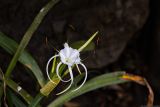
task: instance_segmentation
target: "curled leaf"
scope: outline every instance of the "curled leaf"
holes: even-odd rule
[[[126,73],[126,75],[125,73],[122,77],[123,79],[132,81],[145,86],[148,88],[149,95],[148,96],[147,107],[153,107],[154,98],[154,94],[151,87],[145,78],[144,78],[140,76],[135,75]]]

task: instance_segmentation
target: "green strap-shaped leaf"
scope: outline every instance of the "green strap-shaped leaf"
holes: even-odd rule
[[[78,50],[81,51],[83,50],[88,46],[98,33],[98,31],[96,32],[83,44]]]
[[[64,94],[59,97],[51,103],[50,103],[48,107],[58,107],[62,105],[66,102],[78,96],[90,91],[106,86],[116,84],[123,83],[127,81],[125,80],[123,80],[121,79],[122,75],[126,72],[115,72],[113,73],[105,74],[94,78],[85,83],[85,85],[78,90],[73,92],[71,91],[73,90],[71,90]]]
[[[43,19],[47,14],[52,7],[60,1],[61,0],[50,0],[40,11],[36,16],[26,32],[23,37],[19,45],[18,46],[18,47],[8,67],[6,71],[5,76],[6,78],[10,77],[11,74],[20,56],[23,52],[29,42],[35,31],[36,31]]]
[[[79,49],[82,45],[86,43],[86,41],[84,40],[80,40],[82,41],[78,41],[72,44],[71,43],[71,47],[75,49]],[[95,45],[94,42],[89,42],[91,43],[87,45],[83,50],[83,52],[87,51],[91,51],[95,49]]]
[[[20,62],[31,70],[35,76],[39,83],[42,88],[43,84],[44,86],[45,80],[43,76],[42,72],[38,65],[32,56],[25,50],[20,56],[18,60],[20,61],[18,62]],[[5,50],[12,55],[14,54],[17,49],[18,45],[16,42],[5,35],[1,32],[0,33],[0,46]]]
[[[13,90],[17,93],[29,104],[30,104],[33,99],[31,95],[30,97],[30,94],[17,84],[17,83],[10,79],[5,79],[5,83]]]
[[[16,107],[28,107],[20,100],[22,99],[20,99],[11,91],[8,92],[8,93],[10,96],[12,101],[15,106]]]

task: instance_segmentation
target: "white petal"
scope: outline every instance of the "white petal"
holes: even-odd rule
[[[80,56],[79,53],[79,51],[75,49],[73,49],[73,50],[70,57],[72,58],[76,58]]]
[[[56,73],[59,79],[63,82],[67,82],[71,81],[71,79],[67,80],[63,80],[59,74],[59,70],[60,66],[62,63],[61,61],[57,66],[56,71]]]
[[[68,43],[64,43],[64,47],[67,48],[65,47],[69,47]]]
[[[54,58],[60,56],[58,55],[54,55],[56,56],[52,56],[48,61],[46,67],[46,71],[48,79],[53,83],[55,84],[57,83],[53,82],[49,75],[48,70],[48,68],[50,63]]]
[[[61,92],[56,94],[57,95],[59,95],[65,92],[70,88],[73,83],[73,77],[72,68],[70,67],[68,67],[71,79],[71,83],[70,84],[66,89]]]
[[[63,49],[65,57],[69,58],[73,52],[75,50],[73,48],[69,47],[69,46],[66,42],[64,45],[64,49]]]
[[[79,89],[83,86],[87,79],[87,69],[83,63],[80,63],[80,65],[82,65],[85,70],[85,76],[84,80],[80,86],[74,90],[72,91],[77,91]]]
[[[78,57],[75,61],[74,63],[76,64],[80,64],[81,59]]]

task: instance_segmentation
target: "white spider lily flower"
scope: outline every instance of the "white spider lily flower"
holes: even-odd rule
[[[59,53],[60,58],[62,63],[67,65],[70,66],[74,65],[75,64],[79,64],[81,59],[80,60],[80,56],[79,51],[70,47],[69,47],[67,43],[64,44],[64,49],[62,49]]]
[[[48,70],[49,65],[52,60],[56,57],[60,57],[60,62],[57,66],[56,71],[56,73],[59,79],[63,82],[70,82],[70,84],[66,89],[59,93],[57,94],[61,94],[65,92],[72,86],[74,77],[73,78],[72,66],[75,65],[77,66],[78,72],[79,70],[78,65],[80,65],[84,68],[85,72],[85,76],[83,81],[81,85],[77,88],[74,90],[72,91],[75,91],[79,89],[83,86],[86,81],[87,77],[87,69],[85,65],[81,62],[80,55],[80,51],[76,49],[74,49],[70,47],[69,47],[67,43],[64,44],[64,49],[60,50],[59,54],[56,55],[51,57],[48,61],[47,64],[46,69],[47,75],[50,81],[55,84],[54,80],[53,82],[49,75]],[[69,72],[70,76],[70,79],[66,80],[63,80],[59,73],[59,69],[62,64],[66,64],[68,67]]]

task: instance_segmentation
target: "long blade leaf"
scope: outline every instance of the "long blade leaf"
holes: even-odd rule
[[[81,41],[73,42],[75,43],[71,44],[71,47],[75,49],[79,49],[82,45],[86,43],[88,41],[82,40]],[[91,51],[94,50],[95,46],[94,42],[90,42],[83,50],[83,52],[87,51]]]
[[[30,104],[33,99],[31,95],[30,97],[30,93],[29,95],[28,92],[23,89],[21,88],[23,87],[21,87],[16,83],[12,80],[10,79],[5,79],[6,84],[13,90],[17,93],[29,104]]]
[[[28,107],[20,100],[22,99],[20,99],[10,90],[9,89],[8,93],[12,101],[12,102],[15,106],[16,107]]]
[[[25,48],[29,42],[34,33],[37,29],[45,16],[46,16],[48,12],[54,5],[60,1],[61,0],[52,0],[48,2],[40,11],[34,19],[32,23],[24,35],[19,45],[18,46],[18,47],[9,65],[5,74],[5,78],[6,77],[8,78],[11,74],[20,56],[23,52]]]
[[[20,62],[32,71],[38,81],[41,86],[43,86],[45,82],[45,80],[43,76],[42,72],[38,65],[32,56],[25,50],[24,50],[22,54],[20,56],[18,60],[20,61],[18,62]],[[13,40],[8,37],[1,32],[0,33],[0,46],[5,50],[12,55],[15,53],[18,46],[18,44]]]
[[[106,86],[116,84],[127,82],[128,81],[124,80],[121,78],[122,76],[125,72],[115,72],[113,73],[105,74],[94,78],[90,80],[86,83],[85,84],[83,87],[78,90],[74,92],[71,91],[73,90],[71,90],[64,94],[59,97],[51,103],[50,103],[48,107],[58,107],[65,103],[66,102],[78,96],[90,91]]]

